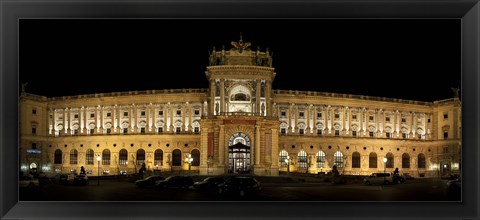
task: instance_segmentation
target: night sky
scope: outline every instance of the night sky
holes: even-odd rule
[[[395,98],[423,101],[433,101],[454,97],[450,87],[461,88],[461,19],[390,19],[317,19],[303,20],[281,19],[265,20],[251,19],[247,20],[193,19],[102,19],[98,20],[82,19],[59,20],[55,19],[33,20],[21,19],[19,27],[19,83],[28,82],[27,92],[51,97],[109,92],[194,88],[209,88],[205,74],[209,53],[214,46],[220,51],[224,44],[226,50],[232,48],[230,41],[238,41],[241,31],[244,42],[251,42],[253,51],[259,46],[262,52],[267,48],[273,53],[273,66],[277,74],[272,89],[327,92]]]

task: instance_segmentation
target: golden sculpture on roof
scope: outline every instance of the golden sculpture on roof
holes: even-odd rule
[[[237,42],[233,41],[231,42],[232,46],[234,46],[236,48],[240,50],[241,53],[244,49],[247,49],[250,45],[251,47],[251,43],[249,42],[244,43],[242,38],[242,34],[240,32],[240,40]]]

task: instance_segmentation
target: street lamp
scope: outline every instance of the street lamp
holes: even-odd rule
[[[386,180],[385,181],[386,176],[385,175],[386,171],[386,167],[387,157],[385,157],[383,158],[384,166],[384,184]]]
[[[188,163],[188,169],[190,172],[191,168],[191,164],[193,160],[193,157],[192,159],[191,154],[187,154],[189,155],[185,158],[185,162]]]
[[[287,163],[287,176],[289,173],[290,167],[289,166],[290,158],[287,154],[286,160],[285,158],[285,163]]]
[[[101,157],[99,156],[97,156],[98,169],[97,184],[98,186],[100,183],[100,163]]]

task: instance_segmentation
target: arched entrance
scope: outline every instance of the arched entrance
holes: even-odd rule
[[[231,136],[229,141],[228,158],[228,173],[248,173],[251,171],[250,162],[250,139],[244,133],[238,132]]]

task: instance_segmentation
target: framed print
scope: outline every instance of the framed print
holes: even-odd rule
[[[186,218],[271,218],[344,219],[394,218],[477,219],[478,197],[478,136],[478,93],[479,1],[431,1],[419,3],[412,1],[342,1],[334,2],[317,0],[309,2],[224,2],[106,1],[101,4],[87,1],[46,2],[42,1],[2,3],[2,96],[1,131],[2,219]]]

